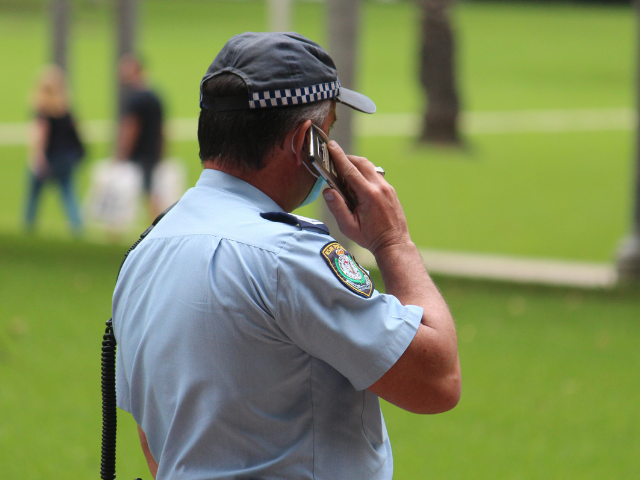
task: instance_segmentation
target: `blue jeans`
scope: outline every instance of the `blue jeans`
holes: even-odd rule
[[[54,181],[60,185],[63,204],[74,234],[77,235],[81,233],[82,223],[80,214],[73,187],[73,168],[67,168],[43,178],[39,178],[31,172],[29,174],[29,193],[25,215],[25,225],[28,231],[32,231],[35,224],[38,203],[42,188],[48,181]]]

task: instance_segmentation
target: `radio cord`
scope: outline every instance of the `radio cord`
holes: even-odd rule
[[[102,343],[101,368],[102,418],[101,474],[101,480],[115,480],[116,460],[117,405],[116,394],[116,352],[117,344],[112,325],[111,317],[106,323],[106,328]],[[128,256],[150,232],[157,224],[175,205],[174,203],[154,220],[151,226],[144,231],[139,238],[126,253],[120,269]]]
[[[115,480],[116,453],[116,436],[117,422],[115,376],[116,350],[116,341],[113,331],[111,318],[106,323],[106,328],[102,343],[101,381],[102,399],[102,437],[101,460],[101,480]]]

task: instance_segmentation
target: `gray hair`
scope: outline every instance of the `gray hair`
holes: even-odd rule
[[[310,120],[318,126],[322,125],[330,111],[334,100],[324,100],[315,103],[267,108],[226,111],[216,111],[205,108],[201,109],[198,127],[198,137],[200,148],[200,158],[202,162],[215,159],[220,164],[247,170],[259,170],[263,168],[269,155],[277,145],[284,148],[284,140],[288,133],[306,120]],[[240,76],[229,73],[225,73],[209,79],[202,89],[206,96],[221,97],[247,95],[246,85]]]

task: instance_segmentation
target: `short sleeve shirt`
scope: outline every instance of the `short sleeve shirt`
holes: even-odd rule
[[[161,101],[157,94],[150,90],[134,90],[130,92],[126,99],[124,107],[124,115],[134,115],[138,121],[140,130],[131,154],[131,159],[145,165],[153,165],[159,161],[161,152],[163,120],[163,110]]]
[[[366,390],[396,362],[414,338],[422,316],[422,307],[402,305],[395,297],[358,285],[358,271],[348,272],[355,265],[336,253],[336,241],[320,230],[266,219],[260,214],[284,212],[264,193],[234,176],[206,169],[196,183],[129,256],[121,271],[113,299],[113,321],[117,343],[117,391],[119,407],[130,412],[146,434],[152,454],[159,464],[158,480],[173,478],[204,479],[256,478],[265,479],[391,479],[393,468],[391,449],[377,396]]]

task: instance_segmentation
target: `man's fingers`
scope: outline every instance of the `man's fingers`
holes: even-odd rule
[[[330,154],[340,173],[350,187],[357,193],[360,187],[365,185],[366,181],[359,169],[352,162],[337,143],[338,142],[331,140],[328,145],[331,151]]]
[[[347,155],[348,159],[353,163],[363,176],[370,182],[376,183],[384,177],[375,170],[375,165],[366,158],[351,155]]]
[[[361,184],[363,186],[367,183],[362,180],[370,182],[376,183],[383,177],[375,171],[375,166],[367,158],[350,155],[346,155],[339,145],[334,141],[329,141],[329,147],[331,151],[331,155],[340,172],[350,186],[356,191]],[[352,178],[355,184],[351,182]]]

